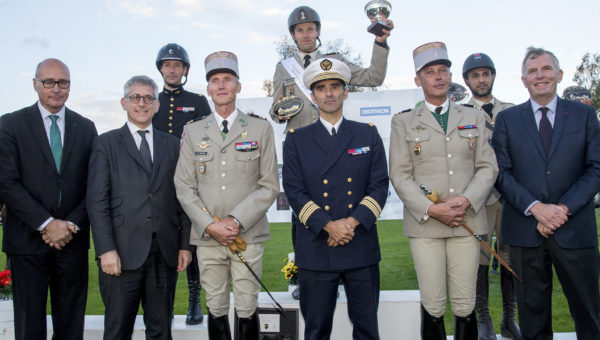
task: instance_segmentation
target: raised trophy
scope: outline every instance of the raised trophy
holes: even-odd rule
[[[365,11],[367,16],[371,19],[375,19],[375,21],[369,26],[367,30],[371,33],[377,36],[383,36],[383,29],[390,30],[392,29],[386,22],[382,20],[382,16],[387,19],[390,14],[392,6],[391,6],[390,2],[383,0],[373,0],[368,2],[365,6]]]
[[[449,85],[448,93],[447,94],[449,99],[453,102],[459,103],[464,100],[465,101],[467,101],[469,96],[466,88],[463,86],[454,82]]]
[[[300,112],[303,108],[304,102],[300,97],[294,94],[294,77],[284,81],[283,86],[283,97],[272,104],[271,111],[276,115],[281,118],[290,118],[294,116]]]
[[[563,97],[566,99],[576,101],[592,100],[592,95],[590,91],[582,87],[578,86],[570,86],[566,88],[565,88],[563,93]]]

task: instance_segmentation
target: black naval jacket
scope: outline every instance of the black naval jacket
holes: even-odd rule
[[[152,124],[156,129],[170,134],[180,139],[183,130],[183,126],[190,121],[209,115],[211,113],[211,109],[205,96],[184,90],[182,86],[172,91],[165,88],[160,92],[159,97],[160,106],[158,111],[153,118]]]

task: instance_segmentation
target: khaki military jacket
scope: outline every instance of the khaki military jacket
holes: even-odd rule
[[[393,117],[389,152],[390,176],[393,186],[404,205],[404,235],[409,237],[441,238],[470,235],[464,228],[452,228],[425,214],[432,203],[418,186],[423,184],[437,191],[441,200],[454,196],[465,196],[471,204],[466,213],[466,223],[478,233],[487,229],[487,224],[484,203],[496,179],[498,169],[495,155],[489,141],[489,131],[485,126],[485,120],[482,111],[450,103],[447,132],[445,134],[439,124],[425,105],[421,103],[415,108],[407,112],[398,114]]]
[[[493,129],[497,117],[500,112],[510,107],[514,106],[514,104],[501,101],[494,97],[493,96],[492,102],[494,106],[492,110],[492,118],[479,106],[475,102],[472,97],[465,105],[470,105],[477,109],[480,109],[484,114],[484,116],[487,122],[486,125],[490,131],[490,140],[493,133]],[[486,207],[495,203],[499,200],[501,196],[499,192],[493,187],[486,202]]]
[[[205,233],[206,227],[215,220],[201,208],[206,207],[213,215],[222,219],[230,215],[236,218],[241,223],[242,229],[240,236],[249,244],[263,242],[270,238],[266,212],[274,201],[279,192],[278,170],[274,140],[274,134],[270,123],[263,118],[257,118],[238,111],[236,119],[230,127],[227,137],[223,140],[213,113],[202,120],[185,125],[179,159],[174,178],[178,199],[192,223],[190,243],[199,246],[210,246],[219,244]]]
[[[324,54],[317,52],[317,59],[326,57],[338,59],[344,61],[349,67],[351,71],[351,78],[349,82],[352,85],[369,87],[380,86],[383,82],[385,78],[387,67],[387,61],[389,50],[381,46],[374,44],[370,66],[367,68],[363,68],[348,61],[340,54]],[[304,100],[304,105],[302,110],[296,115],[287,121],[286,131],[306,126],[317,121],[319,117],[318,109],[312,102],[310,98],[307,98],[298,86],[298,82],[302,83],[303,79],[294,79],[293,93]],[[292,77],[280,61],[276,67],[275,73],[273,77],[273,102],[279,100],[280,96],[285,96],[283,82]],[[271,109],[270,115],[274,122],[281,123],[286,122],[279,120]],[[297,53],[294,58],[302,65],[304,61],[301,61]]]

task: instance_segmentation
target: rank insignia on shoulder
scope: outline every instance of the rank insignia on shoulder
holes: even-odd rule
[[[235,146],[237,151],[246,152],[252,151],[258,149],[258,142],[256,141],[253,141],[249,142],[241,142],[235,143]]]
[[[195,110],[195,108],[193,107],[178,107],[177,106],[176,111],[187,113],[188,112],[194,112]]]
[[[477,128],[477,126],[475,123],[474,125],[470,125],[458,126],[458,130],[475,129]]]
[[[466,107],[476,108],[475,107],[473,104],[462,103],[464,104],[460,104]]]
[[[292,128],[288,130],[290,134],[291,133],[294,133],[295,131],[296,130]]]
[[[261,119],[264,120],[266,120],[266,118],[258,115],[252,112],[251,112],[247,114],[248,116]]]
[[[410,108],[406,109],[397,113],[396,114],[396,115],[408,112],[412,110],[413,109]]]
[[[353,149],[349,149],[347,150],[348,154],[353,156],[356,155],[365,154],[369,152],[370,151],[370,147],[366,146],[364,147],[362,147]]]
[[[194,122],[202,120],[207,117],[209,116],[204,116],[194,119],[191,120],[186,123],[186,125],[190,124]]]
[[[374,127],[374,124],[373,123],[369,123],[367,124],[371,127]]]

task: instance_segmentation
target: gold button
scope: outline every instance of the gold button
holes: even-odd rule
[[[323,184],[328,184],[328,180],[326,179],[324,179],[323,182]]]
[[[169,110],[169,113],[172,114],[173,114],[173,110]],[[172,119],[172,118],[171,117],[171,119]]]
[[[168,126],[171,127],[172,127],[172,123],[168,123]]]
[[[173,116],[169,116],[169,120],[173,120]]]
[[[324,193],[323,194],[324,197],[328,197],[328,193],[326,192]]]
[[[331,210],[329,209],[331,208],[327,205],[323,208],[327,211]]]
[[[347,194],[349,196],[353,195],[352,194],[352,191],[348,191]]]
[[[169,133],[173,133],[173,130],[171,129],[168,130]]]
[[[307,226],[305,226],[305,229],[309,229],[309,227]]]
[[[348,183],[352,182],[352,178],[349,177],[347,180],[347,182],[350,182]]]
[[[174,103],[173,105],[171,102],[170,107],[174,107]]]
[[[174,101],[174,97],[171,97],[170,100],[173,101]]]
[[[350,204],[349,203],[348,208],[352,209],[350,208],[353,208],[353,206],[354,205]]]

